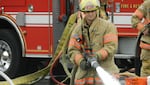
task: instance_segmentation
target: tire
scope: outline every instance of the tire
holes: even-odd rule
[[[18,38],[17,40],[17,36],[15,35],[13,30],[7,29],[0,29],[0,71],[4,72],[5,74],[11,78],[15,78],[18,74],[17,75],[19,68],[19,67],[21,63],[21,48]],[[1,77],[0,77],[1,80],[3,78]]]

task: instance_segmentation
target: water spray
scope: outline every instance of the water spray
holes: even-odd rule
[[[99,77],[100,79],[101,77],[101,79],[104,84],[105,85],[121,85],[118,79],[117,79],[104,70],[99,64],[95,58],[91,59],[90,60],[91,66],[96,69],[97,73]]]

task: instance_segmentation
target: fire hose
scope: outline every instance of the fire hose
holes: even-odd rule
[[[42,69],[38,71],[24,76],[18,77],[14,79],[12,79],[12,81],[14,84],[15,85],[20,85],[24,84],[29,85],[34,83],[38,81],[44,77],[45,76],[46,76],[49,71],[50,64],[49,66],[48,64],[48,66],[43,69]],[[9,85],[9,82],[5,81],[1,81],[0,84],[1,85]]]
[[[6,80],[8,81],[10,85],[14,85],[12,81],[4,72],[0,71],[0,75]]]
[[[58,45],[54,55],[48,65],[48,66],[36,72],[30,74],[24,75],[26,76],[21,76],[14,79],[12,79],[12,81],[14,84],[15,85],[20,85],[24,84],[27,85],[32,84],[40,80],[46,76],[49,72],[50,70],[50,75],[53,77],[51,77],[54,82],[60,85],[62,84],[63,85],[61,82],[54,78],[54,77],[52,72],[53,68],[58,61],[58,60],[62,54],[62,50],[64,50],[63,48],[67,42],[64,41],[67,41],[66,38],[67,40],[66,36],[69,36],[71,32],[69,32],[73,30],[71,29],[70,29],[73,25],[74,24],[76,19],[76,15],[72,15],[72,19],[71,17],[68,22],[69,22],[66,27],[61,38],[61,40]],[[5,81],[0,81],[0,85],[10,85],[9,82]]]
[[[15,84],[12,85],[23,85],[21,84],[25,85],[23,84],[28,85],[29,85],[33,84],[38,81],[45,77],[49,72],[50,68],[54,66],[53,65],[58,61],[56,60],[60,57],[61,53],[60,51],[58,55],[57,53],[57,56],[53,57],[49,64],[48,65],[48,66],[38,71],[24,76],[18,77],[14,79],[10,80],[9,81],[11,81]],[[0,85],[10,85],[8,81],[7,81],[2,81],[1,80]]]
[[[67,74],[68,77],[62,81],[58,81],[54,76],[53,74],[53,70],[56,64],[57,62],[58,64],[58,60],[59,60],[61,56],[63,61],[64,59],[63,54],[65,53],[66,49],[65,49],[68,43],[68,41],[72,32],[74,27],[72,26],[75,26],[76,23],[75,23],[77,15],[78,14],[74,14],[72,15],[71,15],[69,19],[65,29],[60,39],[60,41],[58,45],[54,56],[56,55],[56,59],[55,57],[54,60],[52,62],[52,67],[50,69],[50,75],[52,80],[57,84],[61,85],[65,85],[63,82],[69,77],[70,79],[71,74],[68,70],[68,69],[65,64],[67,62],[65,62],[62,64],[66,74]]]

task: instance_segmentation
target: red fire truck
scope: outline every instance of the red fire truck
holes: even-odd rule
[[[12,78],[15,78],[20,71],[29,71],[29,69],[35,70],[32,65],[36,66],[34,65],[40,66],[41,63],[38,63],[41,61],[52,58],[54,52],[56,47],[59,42],[60,37],[64,29],[66,23],[70,15],[71,14],[78,10],[78,0],[1,0],[0,3],[0,71],[2,71]],[[144,1],[142,0],[114,0],[113,2],[109,3],[107,7],[109,16],[111,21],[115,24],[118,30],[119,34],[119,42],[118,53],[115,55],[116,63],[120,68],[126,68],[126,66],[123,66],[132,63],[132,59],[135,55],[135,46],[137,35],[137,30],[132,28],[131,25],[131,21],[130,23],[132,13],[133,13],[138,6]],[[121,64],[123,63],[119,61],[122,60],[126,60],[126,64]]]

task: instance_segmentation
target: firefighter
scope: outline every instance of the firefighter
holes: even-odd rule
[[[149,76],[150,74],[150,67],[149,69],[150,65],[150,29],[149,25],[150,21],[150,7],[149,3],[150,5],[150,0],[145,0],[136,10],[132,16],[131,20],[133,28],[135,28],[139,30],[139,34],[140,33],[142,32],[143,34],[140,40],[140,46],[141,50],[140,59],[142,62],[141,70],[139,71],[141,71],[140,75],[143,76]]]
[[[98,10],[100,6],[97,1],[98,0],[82,0],[79,5],[80,5],[80,11],[83,12],[84,16],[83,19],[78,22],[77,23],[71,35],[68,46],[68,52],[70,57],[70,61],[75,65],[77,66],[77,70],[75,74],[75,80],[74,78],[75,84],[73,85],[98,85],[102,84],[102,82],[98,76],[95,69],[91,67],[90,63],[89,62],[92,57],[93,60],[93,58],[97,60],[101,67],[108,72],[116,77],[120,77],[118,75],[119,71],[118,67],[115,65],[114,60],[114,54],[116,53],[118,44],[118,39],[116,27],[110,22],[103,19],[99,18],[98,14],[99,14]]]

